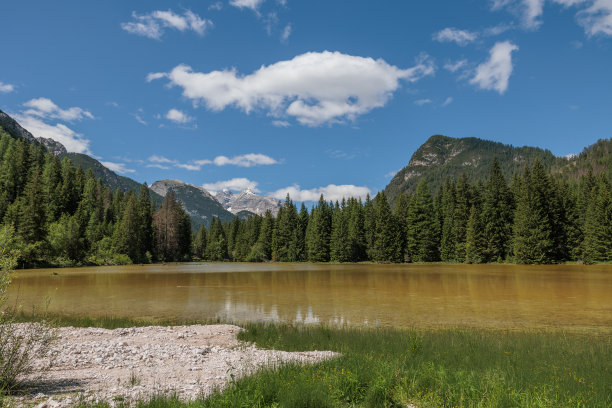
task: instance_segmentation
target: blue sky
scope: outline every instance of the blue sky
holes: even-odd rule
[[[13,115],[35,135],[59,139],[69,150],[91,154],[113,169],[140,182],[174,178],[215,191],[226,187],[237,191],[246,187],[281,198],[289,191],[296,201],[307,201],[323,192],[329,199],[380,191],[427,138],[436,133],[456,137],[473,136],[512,144],[544,147],[559,155],[577,153],[600,138],[612,137],[612,0],[528,0],[318,1],[268,0],[97,2],[4,1],[0,37],[3,41],[0,69],[0,108]]]

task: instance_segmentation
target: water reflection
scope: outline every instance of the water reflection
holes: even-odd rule
[[[41,306],[48,295],[51,300],[49,311],[58,313],[80,315],[114,315],[136,317],[214,319],[237,321],[276,321],[310,323],[361,324],[403,327],[418,325],[457,325],[499,327],[530,327],[539,326],[612,328],[612,266],[585,266],[571,265],[530,267],[506,265],[360,265],[238,264],[191,263],[185,264],[39,270],[24,270],[17,273],[10,291],[11,299],[23,305],[26,310],[34,305]]]

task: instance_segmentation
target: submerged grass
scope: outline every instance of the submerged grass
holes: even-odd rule
[[[255,375],[234,381],[224,391],[186,404],[171,396],[161,396],[139,403],[139,408],[253,407],[405,407],[410,403],[420,408],[431,407],[612,407],[612,336],[608,333],[580,333],[555,330],[499,330],[452,328],[446,329],[409,329],[298,326],[285,324],[247,324],[239,339],[256,343],[259,347],[293,351],[332,350],[342,353],[341,357],[314,365],[291,364],[264,370]],[[189,322],[152,321],[115,318],[89,319],[56,317],[55,321],[73,326],[91,326],[111,328],[158,324],[183,324]],[[101,402],[96,407],[110,406]]]

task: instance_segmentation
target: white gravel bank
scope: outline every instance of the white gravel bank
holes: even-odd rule
[[[233,376],[237,378],[250,374],[261,368],[289,362],[312,363],[338,356],[331,351],[291,352],[258,349],[254,346],[238,341],[236,337],[241,328],[231,325],[194,325],[190,326],[160,327],[156,326],[110,330],[95,328],[77,328],[67,327],[58,329],[58,340],[54,345],[48,358],[37,362],[32,379],[44,373],[44,377],[28,396],[12,399],[15,406],[30,406],[34,402],[43,407],[69,407],[81,399],[127,402],[147,398],[155,394],[175,394],[185,400],[209,394],[215,389],[223,388]]]

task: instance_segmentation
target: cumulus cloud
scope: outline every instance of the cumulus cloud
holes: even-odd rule
[[[53,125],[46,123],[40,118],[27,114],[19,114],[14,116],[22,126],[29,131],[36,137],[50,138],[61,143],[69,152],[84,153],[90,154],[89,146],[90,141],[81,134],[76,132],[65,125],[60,123]]]
[[[14,91],[14,85],[5,83],[1,81],[0,82],[0,93],[9,93],[13,91]]]
[[[250,9],[254,11],[257,11],[259,7],[264,1],[265,0],[230,0],[230,5],[241,9],[246,8]]]
[[[250,180],[246,178],[235,178],[223,181],[219,181],[214,183],[206,183],[201,186],[212,194],[216,194],[217,192],[225,189],[235,191],[242,191],[248,188],[255,192],[261,191],[257,187],[258,183]]]
[[[364,186],[346,185],[337,185],[331,184],[327,186],[310,189],[301,189],[299,185],[295,184],[295,185],[277,190],[268,194],[270,196],[283,201],[288,193],[293,201],[318,201],[322,194],[327,201],[340,201],[344,198],[348,198],[352,197],[365,199],[367,195],[371,193],[370,189]]]
[[[184,96],[198,103],[203,103],[209,110],[220,111],[231,105],[248,113],[258,109],[265,110],[274,117],[287,116],[294,117],[302,125],[315,126],[351,120],[376,108],[384,106],[400,85],[400,80],[414,82],[435,72],[433,61],[427,56],[421,56],[414,67],[403,69],[390,65],[383,60],[348,55],[337,52],[306,52],[288,61],[281,61],[268,66],[263,66],[252,74],[240,76],[235,69],[205,73],[195,72],[188,65],[179,65],[167,74],[159,73],[149,74],[147,78],[167,77],[171,84],[182,88]]]
[[[121,28],[130,33],[154,39],[161,39],[166,28],[170,28],[178,30],[182,32],[190,30],[201,36],[205,33],[207,29],[212,28],[213,24],[211,20],[203,19],[198,15],[189,10],[185,11],[182,15],[176,14],[170,10],[165,11],[157,10],[149,13],[143,14],[132,13],[133,21],[121,23]]]
[[[518,46],[508,41],[496,43],[491,49],[489,59],[477,67],[475,76],[469,82],[474,84],[485,90],[494,90],[502,94],[507,90],[509,79],[513,71],[512,56],[512,52],[518,50]]]
[[[258,154],[250,153],[251,154],[240,155],[229,158],[225,156],[217,156],[213,161],[214,164],[218,166],[231,165],[235,165],[241,167],[251,167],[259,165],[270,165],[279,163],[277,160],[271,157],[262,154]]]
[[[131,173],[135,173],[135,170],[127,168],[125,164],[123,163],[119,163],[107,161],[101,161],[100,163],[109,169],[115,172],[123,174]]]
[[[194,118],[187,115],[183,112],[179,110],[173,108],[168,111],[165,116],[167,119],[180,124],[185,124],[190,122],[194,120]]]
[[[24,112],[25,115],[36,116],[41,118],[58,119],[71,122],[76,120],[80,120],[85,118],[94,119],[93,115],[90,112],[79,107],[73,107],[63,110],[50,99],[41,97],[30,100],[23,104],[25,107],[30,108]]]
[[[448,27],[438,32],[433,34],[433,39],[439,42],[454,42],[460,46],[464,46],[475,41],[478,37],[477,33],[466,30],[462,30],[450,27]]]

